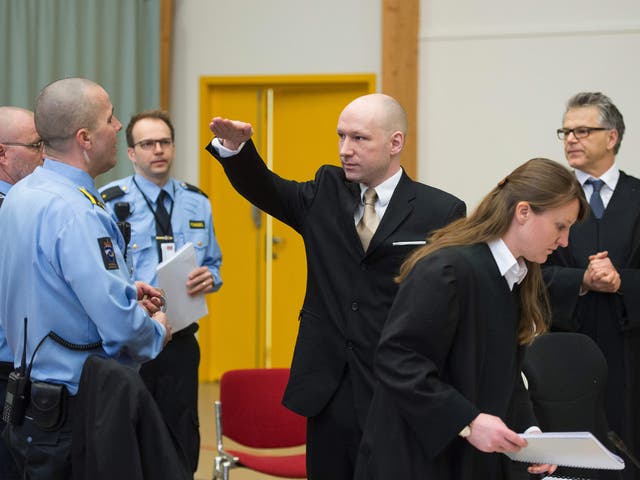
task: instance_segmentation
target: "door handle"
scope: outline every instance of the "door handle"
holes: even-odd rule
[[[273,238],[272,236],[272,244],[274,247],[272,250],[272,256],[273,260],[278,258],[278,254],[276,250],[275,246],[280,245],[284,245],[286,240],[282,237],[278,237],[274,236]]]

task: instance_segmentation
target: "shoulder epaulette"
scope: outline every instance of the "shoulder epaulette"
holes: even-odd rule
[[[103,209],[105,209],[105,205],[98,199],[87,190],[83,187],[78,187],[78,190],[82,193],[83,193],[85,197],[89,199],[90,202],[94,205],[96,205]]]
[[[209,197],[199,188],[186,182],[181,182],[180,185],[184,188],[190,191],[198,193],[202,195],[207,198]]]
[[[122,196],[126,193],[124,189],[119,186],[114,186],[104,190],[101,194],[101,196],[104,201],[108,202],[114,199]]]

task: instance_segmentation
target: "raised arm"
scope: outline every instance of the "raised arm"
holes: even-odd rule
[[[235,120],[231,120],[220,117],[214,117],[209,125],[211,131],[221,142],[222,146],[230,150],[237,150],[241,145],[252,137],[253,131],[251,124]]]

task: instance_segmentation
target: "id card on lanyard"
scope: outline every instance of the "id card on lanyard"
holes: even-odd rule
[[[160,262],[164,262],[175,256],[176,251],[175,246],[175,242],[166,240],[161,240],[158,238],[166,238],[168,237],[155,237],[160,246],[160,256],[161,254]],[[174,237],[169,237],[170,239]]]
[[[173,200],[166,191],[161,190],[156,201],[156,209],[154,210],[149,199],[142,190],[134,178],[133,181],[136,186],[142,195],[149,209],[155,218],[156,230],[156,234],[155,239],[158,246],[158,250],[159,262],[163,262],[168,260],[174,256],[176,251],[175,243],[172,229],[171,220],[174,204]],[[164,203],[165,197],[170,200],[171,206],[169,211],[166,210]],[[175,187],[172,195],[175,197]]]

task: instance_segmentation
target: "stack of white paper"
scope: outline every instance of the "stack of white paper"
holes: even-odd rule
[[[623,470],[625,466],[624,460],[610,451],[589,432],[551,432],[549,433],[539,433],[521,434],[520,436],[528,441],[528,446],[517,452],[505,454],[513,460],[530,463],[553,464],[562,466],[595,469]]]
[[[194,245],[189,242],[179,249],[174,256],[158,265],[157,270],[159,288],[164,290],[167,301],[167,319],[174,333],[179,331],[206,315],[208,311],[204,295],[200,294],[193,296],[188,295],[186,285],[188,276],[197,266]]]

